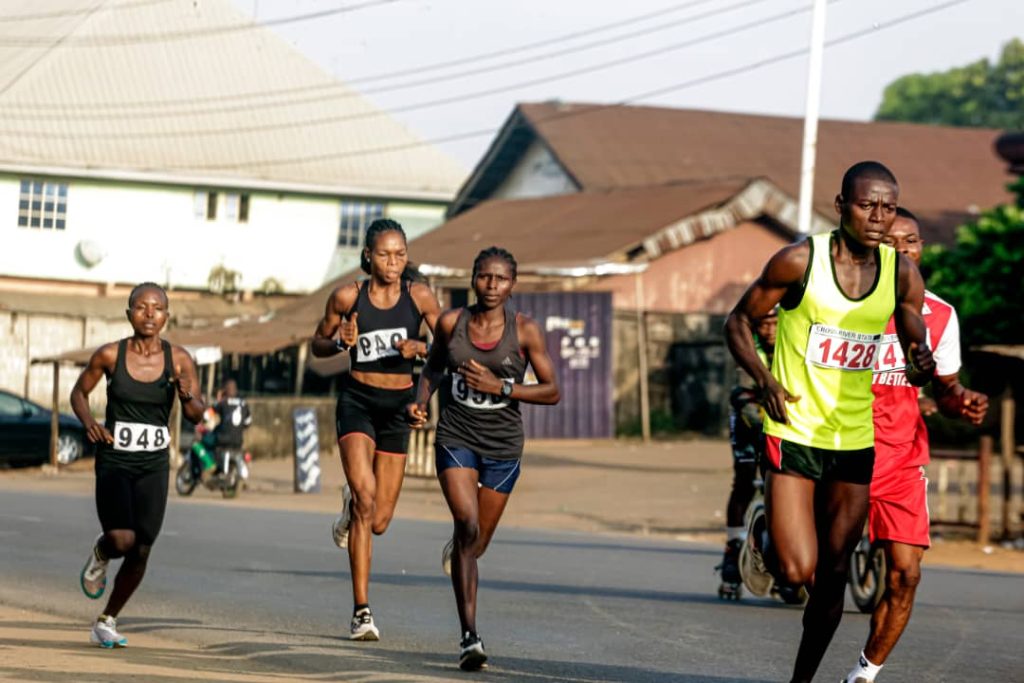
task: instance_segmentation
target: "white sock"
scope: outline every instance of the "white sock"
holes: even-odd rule
[[[881,665],[876,665],[870,662],[862,650],[857,666],[847,675],[846,680],[851,683],[860,677],[873,682],[880,671],[884,667]]]
[[[747,533],[746,527],[742,526],[737,527],[726,527],[727,541],[737,540],[745,540]]]

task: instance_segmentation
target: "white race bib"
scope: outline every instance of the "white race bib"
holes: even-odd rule
[[[114,442],[113,446],[114,450],[128,452],[153,452],[168,448],[170,443],[168,427],[147,424],[117,421],[114,425]]]
[[[451,387],[452,398],[461,405],[474,409],[485,410],[501,409],[509,406],[509,400],[498,395],[483,393],[468,386],[464,376],[458,373],[453,373]]]
[[[874,365],[874,370],[875,374],[898,371],[904,371],[906,368],[906,362],[902,348],[897,334],[885,334],[882,339],[879,354]]]
[[[872,335],[860,333],[815,323],[811,328],[805,358],[807,363],[821,367],[850,371],[867,370],[873,368],[882,338],[881,334]]]
[[[394,347],[394,343],[407,338],[407,328],[394,328],[377,330],[358,335],[356,349],[356,362],[372,362],[382,358],[400,355],[399,350]]]

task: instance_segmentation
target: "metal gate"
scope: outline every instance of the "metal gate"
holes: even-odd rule
[[[559,292],[515,294],[510,305],[537,321],[544,333],[561,392],[561,402],[555,406],[521,405],[527,438],[607,438],[613,436],[614,418],[612,362],[612,298],[609,292]],[[527,382],[532,371],[528,370]]]

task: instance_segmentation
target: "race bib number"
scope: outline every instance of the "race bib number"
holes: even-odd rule
[[[506,408],[509,404],[509,400],[498,395],[483,393],[469,387],[464,376],[458,373],[452,373],[451,391],[453,400],[462,405],[473,409],[488,410]]]
[[[403,328],[395,328],[391,329],[383,329],[365,333],[358,336],[356,347],[357,351],[356,362],[372,362],[387,357],[400,355],[399,351],[394,347],[395,342],[407,339],[407,330]]]
[[[849,371],[859,371],[873,368],[882,338],[881,334],[874,335],[864,334],[818,324],[814,324],[811,328],[805,357],[807,363],[821,367]]]
[[[116,421],[114,425],[114,450],[128,452],[150,452],[162,450],[169,447],[169,431],[167,427],[147,424]]]
[[[902,348],[897,334],[887,334],[882,337],[879,354],[874,366],[874,373],[883,373],[897,371],[904,371],[906,368],[906,362]]]

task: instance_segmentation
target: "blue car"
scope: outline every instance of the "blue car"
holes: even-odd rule
[[[52,411],[8,391],[0,390],[0,467],[29,466],[38,466],[49,462],[51,423]],[[67,464],[80,458],[92,451],[86,442],[84,427],[77,417],[59,413],[58,459],[61,464]]]

